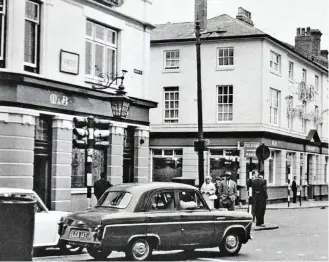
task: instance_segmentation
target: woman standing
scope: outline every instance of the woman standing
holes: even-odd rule
[[[215,195],[215,193],[216,189],[214,184],[212,183],[211,178],[210,176],[207,176],[204,183],[203,184],[201,188],[201,192],[210,209],[214,209],[214,200],[210,198],[211,196]]]

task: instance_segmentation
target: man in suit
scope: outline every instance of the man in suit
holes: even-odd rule
[[[294,179],[292,183],[292,187],[290,188],[292,188],[293,196],[293,203],[296,203],[297,193],[297,187],[296,178],[298,177],[294,176]]]
[[[105,175],[103,171],[100,175],[100,179],[95,181],[94,184],[94,193],[96,197],[97,201],[98,201],[107,189],[112,186],[109,181],[106,180],[106,173]]]
[[[257,170],[253,170],[252,173],[252,175],[250,179],[248,179],[247,183],[248,191],[249,189],[252,185],[252,181],[258,177],[258,172]],[[255,220],[255,202],[253,197],[251,195],[251,199],[248,199],[249,202],[250,200],[251,208],[251,213],[253,217],[253,223]]]
[[[219,185],[218,194],[220,198],[220,202],[222,207],[234,211],[235,209],[235,201],[237,193],[237,186],[235,181],[231,180],[231,173],[227,171],[224,178]]]
[[[252,192],[252,196],[254,203],[255,207],[254,207],[256,219],[256,226],[263,226],[264,224],[264,218],[266,207],[266,202],[268,197],[267,192],[267,183],[265,179],[263,177],[263,173],[259,173],[258,178],[253,179],[251,182]]]

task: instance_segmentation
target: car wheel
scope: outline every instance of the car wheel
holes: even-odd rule
[[[108,249],[99,249],[91,248],[87,248],[88,254],[94,258],[96,260],[104,260],[110,255],[112,251]]]
[[[146,239],[140,238],[132,241],[128,248],[126,252],[126,257],[130,260],[139,261],[143,261],[147,259],[148,257],[152,255],[152,247],[149,242]]]
[[[60,247],[60,252],[63,254],[78,254],[82,253],[83,247],[79,247],[70,245],[69,244],[61,243],[59,247]]]
[[[219,247],[221,253],[228,255],[236,255],[240,251],[242,244],[240,237],[240,236],[237,232],[233,231],[229,231],[224,237]]]

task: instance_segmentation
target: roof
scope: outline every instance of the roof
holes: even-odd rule
[[[128,183],[116,185],[110,188],[110,191],[115,191],[119,190],[126,191],[134,191],[143,192],[151,190],[159,189],[164,188],[185,189],[196,189],[196,187],[189,185],[181,183],[167,182],[152,182],[150,183]]]
[[[222,31],[224,32],[204,34],[202,37],[208,40],[215,39],[229,38],[264,37],[268,38],[298,55],[327,71],[329,69],[324,65],[328,64],[328,60],[324,57],[318,56],[311,59],[297,51],[294,46],[279,40],[271,36],[251,25],[238,19],[232,17],[226,14],[223,14],[207,20],[207,32]],[[184,22],[182,23],[175,23],[157,24],[155,29],[153,29],[151,36],[151,44],[170,42],[178,42],[195,40],[195,22]]]
[[[230,36],[257,35],[264,35],[265,33],[258,29],[240,20],[234,18],[226,14],[224,14],[207,20],[207,31],[226,31],[222,33],[215,33],[207,38],[211,38],[219,35],[226,37]],[[153,29],[151,36],[151,41],[164,40],[188,39],[195,38],[195,28],[194,22],[187,22],[183,23],[175,23],[157,24],[155,29]]]

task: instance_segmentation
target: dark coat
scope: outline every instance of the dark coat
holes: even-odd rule
[[[297,191],[297,185],[295,180],[293,180],[292,185],[292,191]]]
[[[98,201],[104,193],[108,188],[112,186],[109,181],[105,181],[107,180],[101,178],[101,179],[98,180],[94,182],[94,193],[97,199]]]
[[[258,199],[265,202],[266,204],[266,199],[268,198],[267,189],[267,183],[265,179],[261,178],[256,178],[251,181],[252,193],[252,195],[255,200]]]

